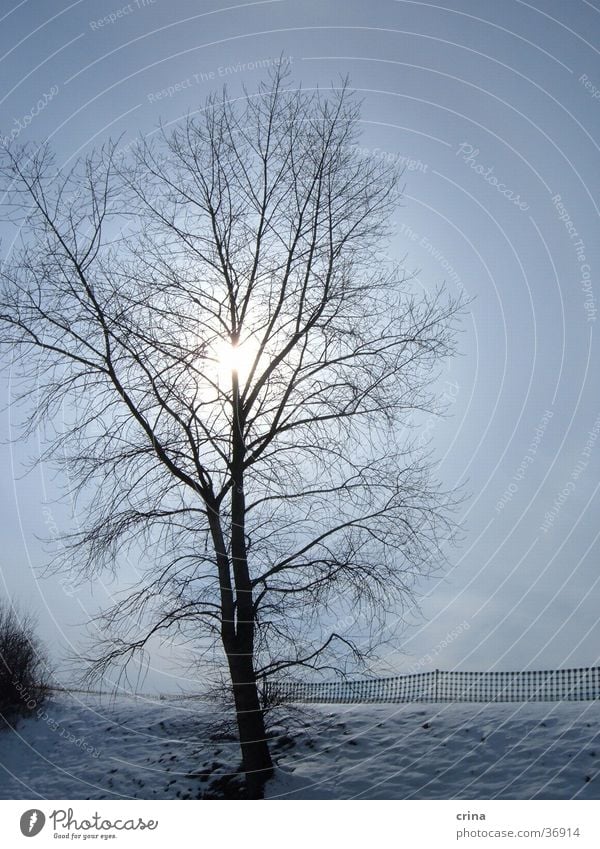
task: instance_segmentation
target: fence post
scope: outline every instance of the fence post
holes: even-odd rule
[[[439,669],[435,668],[434,690],[434,700],[435,702],[439,701],[439,695],[438,691],[439,687],[438,685],[439,675]]]

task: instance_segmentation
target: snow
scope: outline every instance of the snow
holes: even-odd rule
[[[304,728],[296,738],[296,746],[279,759],[277,776],[269,785],[269,798],[406,799],[597,799],[600,795],[600,702],[575,703],[386,705],[323,706],[306,714]]]
[[[61,694],[52,697],[40,711],[42,716],[20,720],[15,729],[0,731],[0,798],[111,799],[136,798],[143,799],[202,798],[223,775],[236,770],[239,762],[238,746],[233,735],[222,730],[215,721],[214,708],[194,699],[166,701],[140,698]]]
[[[268,799],[493,799],[597,799],[600,795],[600,702],[577,703],[352,705],[292,706],[278,711],[271,731],[277,773],[267,786]],[[139,698],[60,694],[52,697],[37,717],[20,720],[15,729],[0,732],[0,799],[42,798],[59,799],[189,799],[222,797],[226,785],[230,796],[239,792],[239,753],[228,715],[211,705],[195,699],[159,700]]]

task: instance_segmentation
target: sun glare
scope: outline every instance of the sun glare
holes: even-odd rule
[[[258,345],[254,339],[250,338],[234,346],[229,340],[222,340],[216,347],[216,356],[218,367],[219,382],[230,382],[234,373],[238,376],[239,381],[243,383],[248,377],[258,349]]]

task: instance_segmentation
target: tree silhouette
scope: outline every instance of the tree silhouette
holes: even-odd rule
[[[16,717],[30,713],[43,704],[46,698],[49,675],[47,657],[37,636],[34,618],[28,615],[19,614],[8,602],[0,601],[0,729],[12,726]]]
[[[12,371],[19,374],[25,434],[50,421],[44,458],[61,464],[80,505],[80,528],[65,538],[65,563],[75,551],[82,570],[91,576],[132,550],[141,558],[139,582],[105,611],[106,640],[99,644],[92,671],[103,674],[113,662],[128,662],[164,633],[180,633],[229,670],[249,794],[258,797],[272,769],[258,684],[262,676],[282,676],[299,667],[345,672],[372,654],[388,613],[398,611],[414,581],[443,561],[441,545],[451,531],[448,509],[451,499],[433,479],[430,457],[417,453],[409,435],[415,412],[437,409],[431,386],[441,360],[453,352],[458,302],[439,291],[424,293],[382,251],[400,195],[398,168],[357,150],[360,106],[346,84],[326,93],[286,88],[286,71],[280,67],[256,93],[237,99],[212,96],[199,113],[140,142],[124,157],[111,142],[67,170],[57,168],[48,146],[4,150],[2,171],[11,219],[19,226],[21,245],[3,265],[0,309],[1,341],[12,349]]]

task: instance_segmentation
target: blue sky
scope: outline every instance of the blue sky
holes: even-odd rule
[[[600,409],[596,333],[600,244],[597,236],[600,97],[600,9],[588,1],[442,0],[437,4],[403,0],[269,0],[251,3],[84,0],[46,4],[25,0],[0,16],[0,134],[24,141],[49,138],[63,164],[112,136],[128,141],[200,107],[207,94],[227,83],[233,92],[256,87],[270,59],[289,56],[294,81],[306,87],[336,85],[345,74],[364,98],[362,146],[367,156],[405,156],[405,200],[394,219],[390,253],[406,259],[426,289],[443,282],[474,297],[461,339],[461,356],[449,363],[438,388],[450,405],[447,419],[425,422],[446,485],[464,484],[468,496],[461,511],[465,537],[442,578],[421,584],[420,612],[414,609],[385,661],[393,670],[533,668],[597,664],[600,651],[598,541]],[[48,553],[38,539],[70,525],[69,507],[49,503],[56,488],[51,469],[41,467],[23,479],[23,462],[37,446],[17,444],[2,446],[3,545],[0,561],[6,593],[39,616],[41,633],[54,644],[56,657],[78,644],[87,614],[111,594],[119,582],[77,586],[41,574]],[[2,435],[10,436],[11,412],[2,416]],[[1,393],[10,401],[10,387],[4,382]]]

